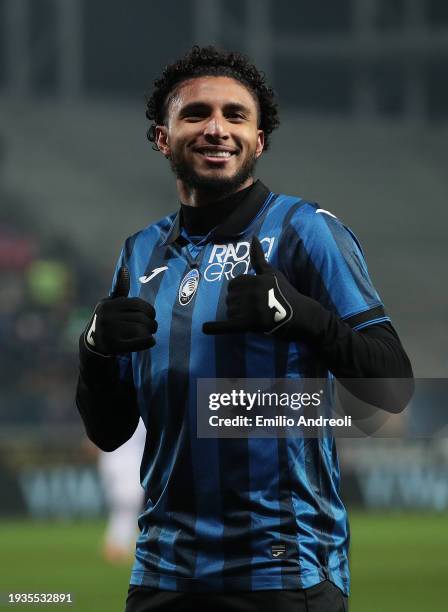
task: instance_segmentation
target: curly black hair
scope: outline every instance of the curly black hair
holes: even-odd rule
[[[266,84],[264,72],[259,71],[243,54],[219,50],[213,46],[200,47],[195,45],[179,60],[165,67],[161,77],[154,81],[154,88],[152,94],[146,97],[146,117],[152,123],[147,132],[147,139],[154,144],[153,149],[158,150],[155,140],[155,126],[165,124],[168,105],[179,84],[192,78],[203,76],[227,76],[237,80],[247,87],[257,102],[259,110],[259,129],[263,130],[265,137],[264,150],[269,149],[270,135],[280,124],[277,105],[273,89]]]

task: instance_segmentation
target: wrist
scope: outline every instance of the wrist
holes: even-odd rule
[[[283,331],[283,336],[292,341],[304,341],[311,342],[317,346],[324,342],[326,338],[331,319],[334,315],[315,300],[297,292],[297,298],[292,301],[293,315]]]
[[[90,386],[99,386],[110,380],[112,377],[116,376],[117,370],[117,360],[112,356],[104,355],[93,350],[86,341],[86,333],[84,330],[79,339],[79,347],[80,373],[84,381]]]

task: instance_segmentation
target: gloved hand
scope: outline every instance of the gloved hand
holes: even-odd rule
[[[139,297],[128,298],[130,284],[129,277],[129,272],[126,266],[122,266],[119,270],[115,287],[111,296],[100,301],[97,305],[91,320],[83,333],[85,345],[91,350],[104,356],[113,356],[117,354],[145,350],[155,345],[155,340],[153,336],[157,329],[157,323],[155,319],[155,311],[152,305]]]
[[[226,300],[228,320],[203,323],[203,333],[208,334],[243,333],[250,331],[271,334],[290,341],[295,340],[312,339],[317,335],[323,333],[331,313],[321,306],[317,301],[298,292],[281,272],[268,263],[265,258],[260,241],[254,235],[250,249],[250,263],[256,274],[242,274],[231,280],[228,285],[228,291]]]

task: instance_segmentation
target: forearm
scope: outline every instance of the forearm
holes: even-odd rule
[[[324,332],[317,344],[317,352],[337,378],[412,378],[412,368],[406,353],[394,329],[390,323],[373,324],[359,331],[354,331],[349,324],[339,319],[336,315],[332,315],[329,319]]]
[[[134,385],[120,380],[118,363],[116,358],[108,358],[89,353],[87,348],[80,343],[80,372],[78,380],[76,395],[76,403],[84,424],[88,438],[102,450],[107,451],[115,450],[132,436],[138,424],[139,416]]]
[[[394,329],[390,323],[371,325],[359,331],[354,331],[349,324],[341,320],[335,315],[331,314],[326,321],[325,331],[316,342],[316,353],[334,375],[350,392],[361,400],[390,412],[399,412],[405,408],[411,397],[414,389],[412,368],[408,357]]]

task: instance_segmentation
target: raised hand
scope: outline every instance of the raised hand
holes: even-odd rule
[[[91,320],[84,333],[85,343],[92,350],[105,356],[111,356],[122,353],[126,353],[144,350],[150,348],[156,344],[153,335],[157,329],[156,314],[152,305],[138,297],[131,298],[127,297],[130,289],[129,272],[126,266],[122,266],[118,272],[116,284],[111,296],[100,301],[97,305]]]
[[[250,331],[273,333],[289,323],[293,314],[293,309],[288,297],[291,292],[300,295],[279,270],[275,268],[266,261],[260,241],[254,236],[251,243],[250,252],[250,263],[256,275],[244,274],[232,279],[229,283],[226,301],[228,320],[203,323],[203,333],[208,334],[216,334],[239,333]]]

